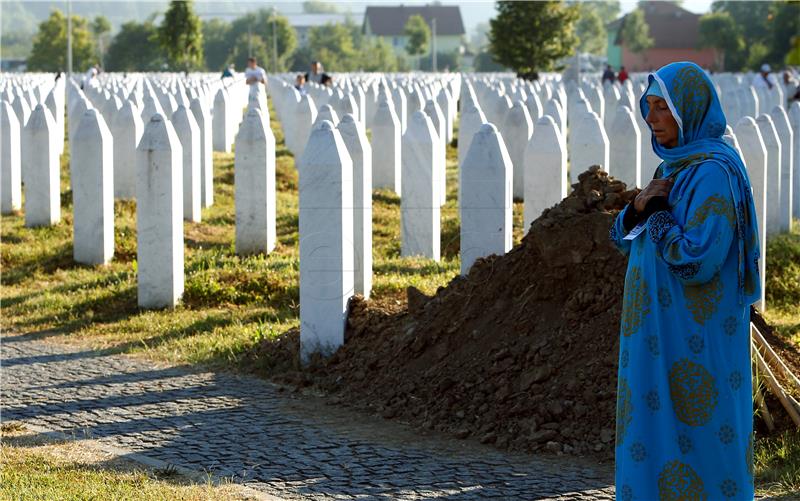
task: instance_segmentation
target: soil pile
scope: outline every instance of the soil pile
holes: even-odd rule
[[[466,277],[458,277],[431,297],[409,288],[407,309],[385,309],[356,297],[351,306],[346,344],[329,359],[315,364],[299,380],[317,384],[343,403],[369,409],[390,418],[515,450],[613,454],[616,370],[618,351],[618,330],[626,260],[610,243],[608,233],[615,214],[637,194],[595,166],[581,175],[573,193],[535,221],[523,241],[505,256],[490,256],[477,262]]]

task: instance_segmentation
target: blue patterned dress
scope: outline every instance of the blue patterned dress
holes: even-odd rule
[[[751,371],[749,349],[749,306],[758,298],[758,243],[749,181],[739,156],[720,139],[725,122],[716,94],[702,69],[690,63],[672,63],[649,77],[659,84],[682,128],[678,147],[667,150],[653,141],[654,149],[664,160],[655,175],[675,180],[668,199],[669,209],[651,213],[635,238],[624,239],[638,232],[623,225],[627,208],[616,218],[610,237],[629,258],[622,309],[616,423],[616,487],[619,500],[753,500]],[[647,116],[647,102],[642,98],[642,113]]]

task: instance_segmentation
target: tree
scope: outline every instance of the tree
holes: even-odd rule
[[[738,71],[742,65],[734,58],[743,51],[745,43],[739,27],[728,12],[714,12],[702,16],[699,21],[699,43],[701,48],[715,48],[722,54],[717,63],[717,68],[732,71]],[[733,57],[727,58],[728,53]],[[732,65],[736,65],[735,69]]]
[[[621,32],[621,38],[626,47],[633,53],[640,54],[653,46],[654,42],[649,33],[649,26],[645,20],[644,13],[641,8],[636,8],[625,16]]]
[[[234,63],[238,69],[246,66],[248,57],[254,57],[258,60],[265,63],[270,60],[270,49],[262,37],[258,35],[254,34],[249,35],[244,32],[239,38],[233,48],[233,50],[228,59],[227,64]]]
[[[329,23],[322,26],[312,27],[308,34],[308,45],[315,59],[322,61],[324,67],[338,71],[352,71],[357,70],[359,65],[358,54],[353,42],[351,30],[347,25],[340,23]]]
[[[408,18],[404,28],[404,33],[407,38],[405,49],[408,54],[413,57],[418,57],[427,53],[431,37],[431,31],[424,19],[421,15],[413,15]]]
[[[41,71],[52,72],[65,70],[67,65],[67,19],[60,10],[54,9],[46,20],[39,24],[39,32],[35,35],[33,46],[27,61],[29,71]],[[80,16],[72,15],[72,50],[73,68],[81,71],[98,62],[94,41],[87,20]]]
[[[95,37],[98,50],[98,59],[103,67],[104,57],[109,45],[108,41],[111,30],[111,23],[105,16],[99,15],[94,18],[91,24],[91,30]]]
[[[395,72],[399,70],[399,62],[394,52],[388,43],[382,38],[378,38],[373,41],[365,41],[359,49],[359,58],[361,62],[359,69],[362,71],[375,72]]]
[[[122,25],[120,30],[112,40],[106,56],[106,70],[111,71],[127,72],[140,71],[162,71],[167,62],[165,56],[157,42],[158,34],[157,29],[151,19],[143,23],[129,22]]]
[[[438,71],[459,71],[461,67],[461,54],[457,49],[449,52],[437,52],[437,65]],[[419,69],[423,71],[432,71],[432,62],[431,58],[425,58],[420,60]]]
[[[578,51],[584,53],[589,53],[599,55],[606,53],[607,43],[607,31],[603,22],[599,14],[592,5],[595,2],[580,2],[577,4],[580,15],[575,27],[576,34],[579,38]]]
[[[492,54],[487,51],[482,51],[477,54],[473,62],[474,71],[479,72],[505,72],[509,69],[494,61]]]
[[[231,28],[231,24],[218,18],[214,18],[202,23],[203,37],[203,49],[205,61],[205,67],[210,71],[221,71],[229,57],[232,49],[227,43],[228,33]]]
[[[789,1],[785,2],[774,2],[774,13],[772,17],[769,21],[771,24],[770,37],[767,44],[770,50],[768,58],[771,63],[778,65],[784,62],[788,54],[793,48],[793,38],[800,36],[800,1]]]
[[[194,12],[192,0],[172,0],[158,29],[158,40],[167,56],[168,63],[172,69],[186,71],[202,69],[204,64],[203,51],[203,40],[200,20]]]
[[[548,71],[554,69],[557,61],[574,53],[574,49],[578,41],[574,33],[574,24],[578,15],[577,7],[567,6],[561,1],[518,2],[506,0],[497,2],[498,15],[490,21],[489,48],[496,62],[515,71],[520,78],[537,79],[539,71]]]
[[[315,1],[304,1],[302,5],[303,11],[305,13],[314,14],[337,13],[339,10],[336,4],[320,1]]]
[[[269,70],[273,71],[273,36],[277,50],[277,66],[276,71],[280,72],[287,71],[293,54],[297,47],[297,40],[296,33],[286,17],[274,13],[266,9],[259,9],[258,11],[249,13],[236,19],[232,22],[226,38],[229,47],[233,47],[243,34],[248,35],[257,35],[261,37],[267,48],[269,56],[266,60],[259,59],[259,64]],[[274,21],[274,34],[273,31],[273,19]]]

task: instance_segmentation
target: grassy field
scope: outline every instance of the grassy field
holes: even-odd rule
[[[293,158],[285,147],[278,123],[271,123],[278,144],[277,157],[278,211],[277,215],[278,247],[268,256],[239,257],[234,252],[233,154],[215,153],[215,205],[203,210],[201,223],[185,223],[185,291],[182,304],[174,310],[144,311],[136,306],[136,243],[135,202],[115,203],[115,257],[109,265],[93,267],[78,265],[72,261],[72,206],[68,172],[68,153],[62,157],[62,223],[50,228],[25,229],[23,215],[2,217],[0,258],[1,270],[2,331],[33,332],[61,341],[85,343],[114,352],[133,354],[171,363],[203,364],[218,369],[241,369],[251,348],[263,339],[275,337],[298,324],[298,216],[297,175]],[[400,210],[398,197],[388,190],[377,190],[373,197],[374,301],[405,301],[405,288],[412,285],[429,294],[450,281],[459,271],[459,227],[456,202],[457,190],[456,150],[451,144],[447,148],[448,200],[442,211],[442,263],[400,257]],[[800,345],[800,231],[771,240],[768,252],[768,319],[784,335]],[[800,435],[792,434],[757,442],[757,474],[775,493],[800,486]],[[522,203],[514,206],[514,243],[522,237]],[[19,456],[22,469],[27,460]],[[789,463],[775,459],[790,458]]]
[[[150,469],[121,457],[115,456],[84,442],[59,441],[42,437],[25,429],[4,423],[0,448],[0,500],[85,500],[90,499],[123,501],[128,500],[198,501],[205,500],[231,501],[248,499],[248,494],[235,484],[214,485],[210,481],[200,482],[188,479],[171,470]]]

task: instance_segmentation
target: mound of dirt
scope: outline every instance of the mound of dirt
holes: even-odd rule
[[[386,308],[356,297],[352,303],[345,345],[328,360],[315,362],[303,375],[294,374],[294,383],[318,385],[343,403],[369,409],[390,418],[515,450],[613,454],[615,393],[619,319],[626,261],[607,238],[616,211],[624,207],[636,194],[595,166],[581,175],[571,195],[537,219],[521,243],[504,256],[491,256],[476,262],[467,276],[456,278],[430,298],[412,288],[408,289],[408,309]]]

